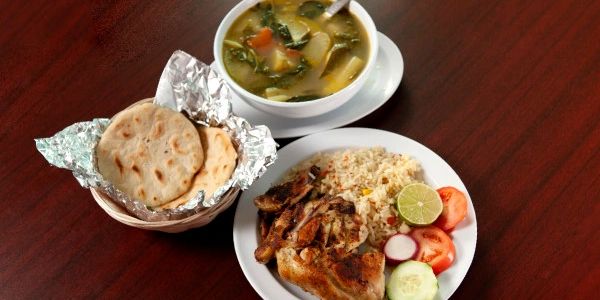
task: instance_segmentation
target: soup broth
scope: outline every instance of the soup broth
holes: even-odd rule
[[[227,72],[240,86],[254,94],[274,101],[295,102],[314,100],[330,95],[346,87],[360,74],[366,63],[369,54],[367,34],[358,20],[345,8],[329,19],[320,16],[330,3],[326,1],[284,0],[273,0],[259,3],[240,16],[232,25],[226,35],[222,56]]]

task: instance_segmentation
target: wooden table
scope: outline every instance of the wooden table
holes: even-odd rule
[[[478,216],[478,241],[474,262],[453,299],[598,299],[600,278],[600,0],[421,1],[380,0],[361,2],[372,15],[380,31],[396,42],[404,56],[406,68],[400,88],[382,108],[349,126],[372,127],[399,133],[423,143],[448,161],[469,188]],[[233,208],[205,227],[180,234],[165,234],[129,228],[111,219],[96,205],[88,191],[81,188],[68,171],[49,166],[35,149],[33,138],[50,136],[72,123],[97,117],[109,117],[134,101],[153,95],[162,69],[173,51],[180,48],[207,62],[212,62],[212,41],[220,20],[237,1],[162,1],[34,1],[25,5],[19,1],[3,1],[0,5],[0,198],[0,299],[81,298],[210,298],[220,299],[259,298],[242,273],[235,256],[232,240]],[[292,139],[277,141],[284,146]]]

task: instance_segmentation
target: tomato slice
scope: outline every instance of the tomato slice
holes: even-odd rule
[[[443,187],[437,190],[442,200],[443,206],[443,211],[434,224],[445,231],[450,231],[467,216],[467,201],[465,195],[460,191],[453,187]]]
[[[433,271],[436,275],[444,271],[450,267],[456,257],[455,248],[451,238],[442,230],[434,226],[430,225],[430,226],[412,229],[414,230],[409,234],[417,241],[419,248],[415,259],[428,264],[432,267]]]

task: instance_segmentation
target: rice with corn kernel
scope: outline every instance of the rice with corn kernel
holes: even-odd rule
[[[408,232],[409,228],[399,219],[395,206],[395,197],[406,184],[421,182],[420,178],[421,168],[417,161],[407,156],[388,152],[382,147],[374,147],[372,148],[358,148],[326,153],[319,153],[295,166],[288,174],[284,180],[290,180],[300,171],[308,168],[313,165],[319,166],[324,177],[315,188],[319,193],[339,196],[355,204],[356,210],[368,228],[369,233],[368,242],[376,248],[390,236],[398,232]]]

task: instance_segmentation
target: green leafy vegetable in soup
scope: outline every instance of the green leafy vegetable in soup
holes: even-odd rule
[[[252,93],[274,101],[299,102],[312,100],[327,96],[341,90],[353,81],[363,69],[369,54],[367,34],[355,16],[345,9],[328,19],[319,17],[330,3],[326,1],[280,0],[272,0],[259,3],[240,16],[233,24],[226,35],[223,50],[224,63],[228,73],[239,85]]]

